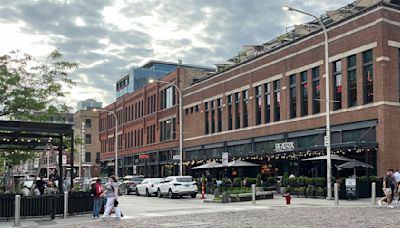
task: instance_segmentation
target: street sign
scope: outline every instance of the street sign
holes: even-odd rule
[[[149,155],[147,154],[140,154],[139,157],[139,159],[149,159]]]
[[[133,167],[133,174],[137,174],[137,166],[135,164]]]
[[[180,160],[180,155],[173,155],[173,160]]]
[[[327,136],[324,136],[324,146],[327,147],[329,146],[329,141]]]
[[[222,155],[222,166],[228,166],[228,152],[223,152]]]

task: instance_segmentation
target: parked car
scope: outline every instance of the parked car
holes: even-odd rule
[[[173,198],[176,196],[182,196],[189,195],[193,198],[195,198],[198,192],[197,184],[196,183],[191,176],[170,176],[163,179],[157,189],[157,196],[160,197],[167,195],[169,198]]]
[[[141,183],[144,179],[144,176],[140,175],[138,176],[125,176],[123,182],[126,186],[128,196],[131,192],[135,192],[136,194],[136,188],[137,184]]]
[[[136,194],[139,195],[146,195],[147,197],[158,194],[157,193],[157,190],[160,183],[163,179],[161,178],[145,178],[141,183],[136,186]]]

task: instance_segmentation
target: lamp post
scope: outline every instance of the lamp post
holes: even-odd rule
[[[114,111],[110,111],[105,109],[96,109],[96,111],[102,111],[107,112],[113,114],[115,121],[115,141],[114,145],[115,149],[115,176],[118,180],[118,120],[117,116]]]
[[[158,82],[174,86],[179,93],[179,153],[180,158],[179,169],[179,175],[183,175],[182,158],[183,160],[183,127],[182,108],[182,93],[178,86],[173,83],[166,81],[157,80],[153,79],[150,79],[149,82],[151,83]]]
[[[331,152],[330,119],[330,89],[329,66],[329,57],[328,40],[328,36],[327,31],[325,26],[320,19],[320,18],[314,15],[288,6],[284,6],[282,10],[289,11],[293,11],[307,15],[317,19],[323,30],[325,41],[325,82],[326,98],[325,102],[326,110],[326,135],[324,139],[324,143],[326,147],[327,153],[327,199],[332,199],[331,180]]]

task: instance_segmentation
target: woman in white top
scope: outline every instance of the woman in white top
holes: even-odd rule
[[[118,186],[117,179],[113,175],[109,177],[109,183],[106,188],[106,192],[102,193],[101,197],[105,197],[107,200],[103,216],[103,220],[110,217],[110,213],[113,207],[114,207],[115,215],[116,215],[116,219],[119,220],[121,219],[121,213],[119,208],[117,207],[119,206],[114,206],[114,202],[118,199]]]

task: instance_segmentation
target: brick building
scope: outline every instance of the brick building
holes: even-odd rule
[[[179,154],[179,99],[179,94],[172,85],[158,82],[158,83],[147,84],[143,87],[138,89],[119,98],[113,103],[104,108],[116,113],[118,121],[118,176],[142,174],[142,175],[156,177],[177,174],[179,170],[178,164],[179,160],[173,160],[173,155]],[[100,112],[100,131],[99,136],[101,143],[101,170],[103,175],[110,175],[114,173],[115,155],[114,149],[115,137],[115,119],[112,113]],[[158,80],[169,82],[178,86],[178,88],[184,88],[208,74],[211,68],[206,68],[180,65],[177,69],[167,74]]]
[[[229,152],[229,159],[242,159],[261,164],[261,172],[281,175],[285,172],[304,175],[325,175],[326,171],[324,163],[302,162],[303,158],[322,155],[326,152],[323,140],[325,133],[325,116],[324,35],[318,23],[316,21],[293,27],[292,31],[260,46],[248,47],[235,58],[231,59],[232,65],[219,65],[220,72],[204,79],[184,89],[184,148],[185,172],[193,174],[190,169],[209,160],[221,160],[221,152]],[[372,165],[374,169],[359,169],[359,175],[373,174],[383,175],[387,167],[400,168],[400,157],[397,155],[400,149],[400,8],[398,1],[357,1],[338,10],[329,12],[321,17],[328,30],[330,79],[332,148],[333,153],[360,160]]]

